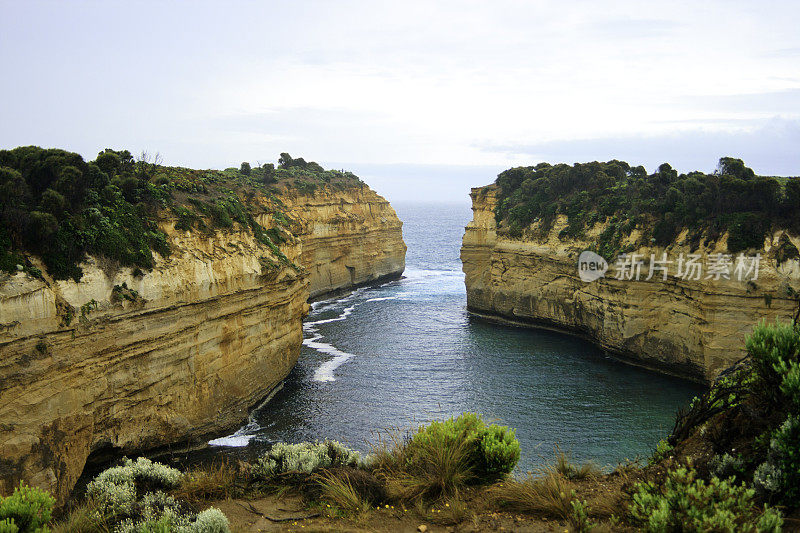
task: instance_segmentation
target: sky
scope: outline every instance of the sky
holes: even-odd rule
[[[350,169],[391,201],[427,200],[466,201],[470,187],[491,183],[500,171],[517,165],[619,159],[653,170],[664,161],[680,171],[713,171],[720,156],[740,157],[760,175],[800,175],[800,2],[794,1],[478,1],[204,1],[53,2],[0,0],[0,148],[31,144],[73,150],[91,160],[105,147],[160,153],[165,163],[197,168],[219,168],[276,161],[282,151],[329,167]]]

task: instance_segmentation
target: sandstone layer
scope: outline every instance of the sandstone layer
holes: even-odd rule
[[[167,216],[159,223],[170,239],[172,254],[166,258],[156,256],[156,267],[143,274],[90,257],[81,265],[85,273],[79,282],[34,278],[23,272],[0,277],[0,494],[9,494],[20,481],[46,488],[64,502],[87,463],[101,454],[134,454],[173,444],[200,441],[240,425],[253,407],[283,380],[297,361],[302,343],[302,322],[309,297],[382,277],[402,274],[405,251],[400,221],[389,204],[367,187],[334,191],[322,188],[306,196],[288,193],[269,199],[255,198],[258,221],[266,228],[278,227],[277,221],[283,222],[285,241],[278,252],[256,240],[249,230],[238,226],[228,231],[178,231]]]
[[[796,294],[800,286],[800,263],[796,258],[778,262],[777,245],[783,239],[800,246],[800,239],[779,232],[766,238],[757,279],[706,279],[706,273],[698,280],[683,279],[673,270],[664,282],[660,273],[649,280],[618,280],[610,274],[593,282],[583,282],[578,275],[578,256],[584,250],[590,249],[603,228],[601,224],[589,229],[583,239],[560,240],[557,235],[568,224],[564,216],[541,238],[511,238],[498,232],[495,220],[496,188],[490,186],[471,190],[474,217],[466,228],[461,251],[469,311],[477,314],[531,326],[561,329],[585,336],[612,354],[629,362],[701,381],[711,381],[719,372],[744,355],[743,340],[759,320],[791,320],[798,306]],[[653,253],[657,259],[665,252],[673,259],[691,253],[706,255],[727,252],[726,237],[704,248],[691,250],[683,233],[668,248],[640,247],[630,253],[639,253],[647,261]],[[627,244],[638,242],[638,234],[628,236]]]
[[[389,202],[365,186],[341,191],[322,190],[311,196],[286,194],[281,197],[286,207],[286,213],[294,222],[293,233],[299,237],[301,245],[300,262],[309,273],[309,291],[312,298],[331,292],[378,280],[382,278],[398,277],[404,271],[406,246],[402,239],[402,224]]]

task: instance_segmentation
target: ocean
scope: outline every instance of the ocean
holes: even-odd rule
[[[401,203],[394,205],[404,225],[404,238],[408,247],[406,271],[402,279],[356,290],[346,296],[315,302],[304,324],[305,341],[298,364],[278,391],[251,414],[249,423],[234,434],[210,441],[216,451],[253,455],[279,441],[295,442],[333,438],[365,452],[388,431],[409,431],[424,423],[470,411],[482,414],[486,420],[515,428],[523,450],[516,473],[524,473],[551,459],[557,446],[577,461],[593,460],[609,468],[621,462],[649,456],[659,440],[671,430],[676,410],[702,391],[700,385],[621,363],[583,339],[556,332],[491,324],[469,316],[459,254],[464,228],[472,214],[465,204]]]

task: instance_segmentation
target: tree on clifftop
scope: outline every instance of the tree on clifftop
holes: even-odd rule
[[[279,168],[284,169],[291,167],[293,162],[293,158],[287,153],[281,153],[279,158],[278,163]]]

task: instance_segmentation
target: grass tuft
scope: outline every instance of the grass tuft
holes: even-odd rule
[[[563,520],[568,520],[573,512],[572,501],[576,497],[571,484],[553,468],[548,468],[541,477],[529,477],[523,481],[507,480],[497,484],[489,489],[489,494],[492,500],[500,507],[511,511],[532,514],[538,514]]]
[[[567,479],[572,480],[582,480],[598,478],[603,473],[600,467],[595,463],[590,461],[580,465],[576,465],[571,462],[569,455],[557,448],[555,449],[555,463],[554,467],[557,472]]]
[[[396,436],[392,436],[390,445],[383,444],[376,448],[374,470],[377,476],[385,481],[390,498],[406,501],[423,500],[432,501],[455,496],[473,479],[471,461],[472,443],[465,439],[450,439],[442,441],[422,440],[412,447]]]
[[[97,505],[90,499],[75,507],[68,512],[63,520],[57,523],[52,529],[52,533],[111,533],[114,525],[104,518],[104,514],[98,505]]]
[[[211,464],[199,466],[185,473],[180,484],[172,493],[176,497],[194,504],[235,497],[236,493],[237,468],[225,461],[216,461]]]

